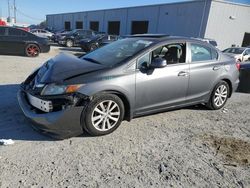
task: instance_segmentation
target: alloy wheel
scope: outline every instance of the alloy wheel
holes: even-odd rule
[[[214,104],[218,107],[220,107],[224,105],[224,104],[227,100],[228,94],[228,90],[226,86],[225,85],[221,85],[216,89],[214,99]]]
[[[71,40],[67,40],[66,45],[68,47],[72,47],[73,45],[73,41]]]
[[[39,55],[39,50],[38,46],[34,44],[31,44],[27,46],[26,51],[27,56],[31,57],[35,57]]]
[[[118,105],[115,101],[111,100],[105,100],[107,101],[103,101],[98,104],[97,105],[94,109],[91,118],[92,124],[97,130],[102,131],[107,131],[111,129],[116,125],[119,120],[121,113],[120,109]]]

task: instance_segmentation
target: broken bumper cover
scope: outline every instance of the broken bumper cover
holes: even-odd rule
[[[79,135],[83,133],[83,130],[81,124],[81,114],[84,108],[83,106],[77,107],[71,107],[71,108],[55,112],[43,113],[37,113],[27,100],[26,94],[23,90],[19,90],[17,96],[20,108],[21,108],[25,116],[33,122],[35,123],[34,128],[41,131],[42,132],[47,133],[51,136],[57,138],[66,138],[71,136],[75,136]]]

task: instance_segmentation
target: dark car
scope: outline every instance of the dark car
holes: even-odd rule
[[[239,92],[250,93],[250,83],[249,85],[250,79],[250,57],[247,62],[246,60],[244,63],[240,64],[240,83],[238,89]]]
[[[39,55],[39,53],[45,53],[50,51],[50,46],[48,40],[49,39],[39,37],[33,34],[20,29],[15,28],[11,27],[0,27],[0,53],[3,54],[20,54],[25,55],[29,57],[35,57]]]
[[[94,36],[93,37],[84,39],[79,42],[79,44],[83,51],[87,52],[92,51],[100,47],[111,43],[112,42],[113,42],[119,39],[119,36],[113,35],[102,34],[98,34]]]
[[[57,43],[59,38],[63,35],[71,31],[69,30],[60,30],[58,31],[57,31],[52,35],[51,40],[56,43]]]
[[[68,47],[79,46],[79,42],[83,39],[90,38],[95,35],[95,32],[91,30],[84,30],[80,29],[77,29],[73,30],[67,33],[61,34],[59,38],[58,39],[58,43],[60,44]]]
[[[215,110],[221,109],[237,88],[239,81],[239,71],[234,60],[221,52],[208,43],[198,40],[181,37],[168,37],[154,38],[142,36],[136,36],[116,41],[78,58],[73,55],[61,54],[50,60],[27,78],[21,86],[18,96],[20,106],[25,115],[34,122],[34,127],[62,138],[74,135],[80,135],[84,130],[93,135],[104,135],[112,132],[125,120],[130,121],[132,118],[176,108],[204,103],[209,108]]]

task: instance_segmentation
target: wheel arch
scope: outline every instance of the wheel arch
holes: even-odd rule
[[[41,52],[41,48],[39,44],[40,43],[38,43],[34,41],[29,41],[25,43],[25,50],[27,46],[31,44],[34,44],[38,46],[40,52]]]
[[[226,83],[228,84],[230,92],[229,90],[229,97],[228,95],[229,99],[232,95],[233,91],[232,84],[231,80],[227,78],[224,78],[220,80],[227,82]]]
[[[124,109],[125,111],[124,116],[124,120],[130,121],[132,119],[131,106],[131,105],[127,96],[121,92],[120,91],[112,90],[104,90],[106,91],[101,91],[95,94],[95,95],[104,94],[112,94],[118,96],[122,101],[124,105]]]

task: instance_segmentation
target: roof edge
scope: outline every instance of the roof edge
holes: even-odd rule
[[[213,2],[217,2],[227,4],[235,5],[239,6],[250,7],[250,4],[239,3],[230,1],[220,0],[212,0]]]
[[[126,7],[115,8],[94,10],[82,11],[72,12],[64,13],[48,14],[45,16],[51,16],[65,14],[69,14],[86,13],[100,11],[104,11],[117,10],[121,10],[131,8],[137,8],[150,7],[157,6],[170,5],[181,4],[194,3],[208,1],[206,0],[184,0],[181,2],[177,2],[167,3],[155,4],[143,5],[139,6],[141,5],[136,6]]]

